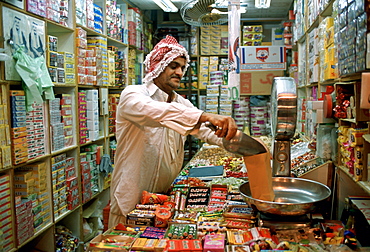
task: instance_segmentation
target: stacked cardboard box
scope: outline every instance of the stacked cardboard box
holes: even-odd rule
[[[0,244],[3,251],[10,251],[14,246],[13,238],[14,236],[12,225],[11,205],[10,182],[10,176],[7,174],[0,176],[0,233],[2,234]]]
[[[201,55],[227,55],[228,51],[228,26],[226,25],[214,25],[216,26],[211,26],[201,27],[200,40],[200,51]]]
[[[36,163],[30,164],[23,166],[19,168],[15,171],[15,195],[23,200],[31,200],[31,213],[33,228],[36,233],[41,230],[46,225],[51,222],[50,196],[47,190],[47,168],[46,162],[38,162]]]
[[[263,35],[262,36],[263,29],[262,25],[251,25],[247,26],[243,26],[242,31],[242,45],[245,46],[258,46],[262,45],[262,41]]]
[[[320,81],[330,80],[338,78],[338,66],[337,53],[337,49],[334,45],[334,21],[332,17],[327,17],[320,23],[319,28],[319,40],[320,38],[319,44],[323,45],[322,50],[319,51],[320,65]],[[354,70],[355,64],[353,68],[354,69],[345,67],[346,70],[342,69],[344,74],[347,70],[350,71]],[[353,58],[355,54],[353,50],[353,55],[349,55],[348,54],[349,58]],[[309,64],[315,63],[310,61]],[[359,57],[359,63],[361,60]]]
[[[28,159],[28,141],[27,137],[26,116],[26,103],[25,92],[22,90],[10,90],[11,110],[11,135],[13,163],[15,165],[26,162]]]

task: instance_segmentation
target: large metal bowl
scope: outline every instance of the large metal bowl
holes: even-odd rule
[[[259,212],[277,215],[292,216],[302,215],[313,211],[316,207],[318,203],[326,199],[330,196],[331,192],[330,188],[325,185],[318,182],[305,179],[288,177],[272,177],[272,184],[275,195],[275,199],[273,202],[252,198],[250,189],[249,182],[244,183],[238,188],[244,200],[251,208],[256,208]]]

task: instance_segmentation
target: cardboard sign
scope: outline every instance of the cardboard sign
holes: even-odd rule
[[[282,71],[242,71],[240,75],[240,91],[241,95],[270,95],[271,93],[272,84],[274,77],[279,77],[284,76],[284,72]]]
[[[241,70],[260,70],[258,71],[285,70],[286,68],[286,51],[284,46],[241,46]]]

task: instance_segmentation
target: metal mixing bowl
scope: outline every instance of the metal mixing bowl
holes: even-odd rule
[[[272,177],[272,184],[275,195],[275,200],[272,202],[252,198],[250,189],[249,182],[243,183],[239,188],[239,190],[246,203],[251,207],[256,209],[261,212],[270,214],[292,216],[302,215],[313,211],[319,202],[325,200],[330,196],[331,192],[330,188],[325,185],[315,181],[305,179],[288,177]]]

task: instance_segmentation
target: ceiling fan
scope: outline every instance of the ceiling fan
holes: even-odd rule
[[[182,5],[180,11],[181,16],[184,22],[190,25],[198,26],[215,25],[219,25],[228,22],[228,12],[227,1],[217,0],[190,0]]]

